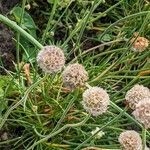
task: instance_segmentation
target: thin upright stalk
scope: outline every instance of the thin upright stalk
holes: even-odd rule
[[[50,26],[53,19],[53,17],[55,13],[57,6],[58,0],[55,0],[54,3],[51,14],[48,21],[47,25],[42,37],[42,44],[44,44],[46,39],[46,36],[51,26]]]
[[[43,48],[43,45],[41,44],[33,37],[23,29],[19,26],[15,23],[17,22],[12,21],[6,17],[4,15],[0,14],[0,22],[2,22],[7,25],[11,28],[15,30],[17,32],[21,34],[19,35],[21,35],[33,44],[40,49]]]
[[[68,105],[66,109],[62,115],[60,119],[57,123],[57,124],[53,130],[52,129],[52,133],[56,131],[56,129],[57,131],[59,127],[62,122],[66,116],[68,111],[69,111],[73,104],[76,99],[75,98],[76,96],[72,98]],[[76,95],[78,95],[78,91],[77,90]]]
[[[17,63],[19,67],[20,57],[19,59],[19,54],[20,44],[19,46],[20,40],[20,34],[18,31],[17,36],[17,43],[16,47],[17,51],[16,50],[17,62]],[[23,0],[22,3],[22,9],[19,23],[18,25],[21,26],[23,21],[24,12],[25,6],[27,0]]]
[[[4,115],[5,116],[1,119],[0,120],[0,130],[1,130],[6,121],[8,117],[14,109],[15,109],[22,104],[23,104],[24,100],[25,102],[26,100],[27,99],[29,94],[40,82],[44,80],[44,78],[41,79],[37,81],[28,88],[25,93],[21,100],[19,101],[8,109]]]
[[[116,110],[121,113],[121,112],[125,112],[122,114],[127,117],[127,118],[135,123],[141,128],[143,129],[143,126],[136,120],[130,115],[127,113],[121,108],[114,103],[115,102],[110,101],[110,103],[111,107],[115,109]],[[150,132],[149,131],[145,129],[145,131],[149,136],[150,134]]]
[[[74,150],[78,150],[82,148],[81,147],[91,140],[91,139],[101,131],[107,127],[109,125],[113,123],[122,116],[124,111],[122,112],[110,121],[103,126],[95,133],[88,138],[74,149]]]
[[[20,49],[20,43],[19,45],[20,41],[20,32],[18,32],[17,35],[17,41],[16,50],[17,64],[18,71],[19,83],[21,79],[20,78],[19,64],[20,62],[20,51],[19,53]],[[22,9],[19,23],[18,25],[21,27],[23,20],[24,12],[26,1],[27,0],[23,0],[22,3]]]
[[[146,130],[144,126],[142,129],[142,136],[143,146],[142,150],[145,150],[146,144]]]
[[[90,115],[87,115],[84,119],[84,120],[78,123],[74,124],[67,124],[63,126],[63,127],[56,131],[48,135],[40,140],[36,142],[30,147],[26,150],[31,150],[32,149],[37,145],[48,140],[49,139],[57,135],[63,131],[68,128],[73,128],[81,126],[85,124],[90,117]]]

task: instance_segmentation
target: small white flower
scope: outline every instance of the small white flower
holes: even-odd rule
[[[37,112],[38,108],[38,106],[34,105],[32,107],[33,112]]]
[[[105,135],[105,133],[103,131],[99,131],[100,129],[99,127],[96,127],[96,129],[92,131],[91,132],[92,135],[96,134],[95,136],[95,139],[99,139],[102,138],[103,135]],[[99,131],[99,132],[98,132]],[[98,133],[97,132],[98,132]],[[97,133],[97,134],[96,133]]]

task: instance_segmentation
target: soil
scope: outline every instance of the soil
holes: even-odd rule
[[[14,34],[8,27],[1,23],[0,24],[0,56],[1,60],[0,60],[2,63],[0,64],[4,65],[0,68],[0,72],[1,74],[5,74],[5,70],[1,68],[3,67],[8,70],[12,70],[14,68],[13,61],[15,61],[15,45],[12,39],[14,35]],[[4,0],[0,1],[0,13],[6,15],[12,7],[13,7],[20,1],[18,0]]]

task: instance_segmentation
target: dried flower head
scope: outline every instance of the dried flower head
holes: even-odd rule
[[[143,37],[137,37],[137,40],[135,37],[131,39],[131,43],[133,43],[133,48],[132,46],[133,51],[137,52],[141,52],[145,50],[148,46],[149,44],[149,40]]]
[[[77,87],[84,86],[85,83],[88,79],[88,74],[84,67],[80,64],[76,63],[75,64],[71,64],[67,66],[65,70],[63,72],[62,77],[63,75],[63,80],[64,86],[72,90],[73,89]]]
[[[83,99],[82,104],[85,110],[94,116],[97,116],[102,114],[106,112],[108,108],[109,102],[109,96],[107,92],[103,89],[99,87],[90,87],[90,88],[86,90],[83,94]]]
[[[129,131],[125,131],[120,134],[119,139],[118,139],[124,150],[142,150],[142,142],[141,138],[139,134],[133,130],[127,130]]]
[[[133,86],[126,94],[125,98],[127,103],[130,108],[134,110],[139,101],[144,100],[142,99],[146,98],[150,97],[150,92],[148,88],[143,86],[144,85],[139,85],[137,84]]]
[[[137,120],[143,124],[144,124],[145,128],[150,128],[150,98],[145,98],[147,99],[144,99],[138,103],[134,112],[133,113],[133,114]]]
[[[60,71],[63,67],[65,63],[65,59],[63,51],[59,48],[55,46],[51,45],[53,46],[47,46],[43,47],[43,48],[38,54],[37,58],[37,62],[40,67],[44,72],[49,73],[54,73]]]

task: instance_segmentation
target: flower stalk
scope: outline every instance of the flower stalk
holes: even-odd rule
[[[21,34],[19,35],[21,35],[29,41],[34,45],[40,49],[44,48],[43,47],[43,45],[41,44],[33,37],[23,29],[19,26],[15,23],[17,22],[12,21],[6,17],[4,15],[0,14],[0,22],[2,22],[7,25],[11,28],[15,30],[17,32]]]

